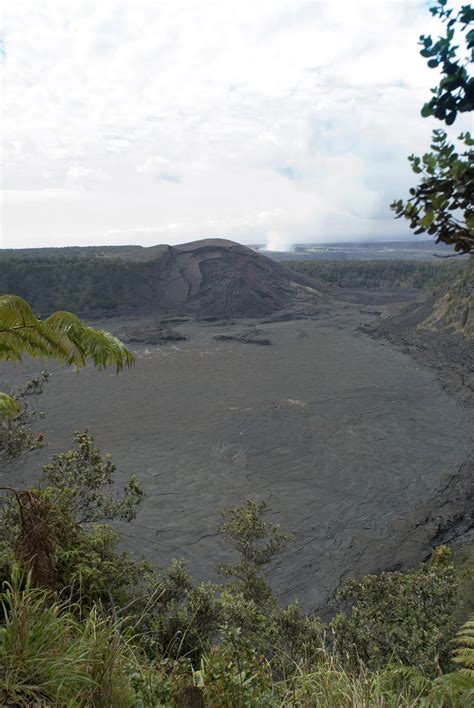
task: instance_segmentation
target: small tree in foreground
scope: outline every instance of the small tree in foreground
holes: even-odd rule
[[[112,491],[116,467],[110,455],[103,455],[94,444],[94,438],[86,431],[81,433],[75,432],[74,439],[77,447],[66,452],[55,454],[49,463],[43,467],[39,482],[39,487],[47,490],[51,499],[55,504],[67,509],[77,523],[93,522],[117,519],[132,521],[136,516],[136,509],[143,497],[143,492],[136,476],[132,475],[124,488],[121,497]]]
[[[248,499],[245,504],[239,507],[222,512],[223,522],[217,527],[226,545],[236,551],[241,559],[235,563],[226,563],[218,566],[218,572],[225,577],[236,578],[235,586],[242,594],[245,599],[253,600],[258,604],[264,604],[272,601],[272,592],[265,579],[266,567],[285,551],[291,539],[291,535],[281,532],[277,525],[264,521],[263,517],[267,509],[265,501],[257,502]]]
[[[118,550],[120,537],[111,527],[97,525],[99,521],[119,519],[132,522],[136,515],[136,509],[144,494],[136,478],[132,476],[119,495],[112,488],[116,468],[109,455],[104,455],[95,447],[93,438],[87,433],[76,433],[75,438],[78,447],[67,452],[54,455],[50,463],[44,466],[38,485],[30,489],[3,488],[11,493],[10,500],[4,504],[0,522],[0,538],[3,546],[0,561],[4,574],[9,575],[11,562],[15,561],[27,572],[31,573],[32,582],[37,586],[60,591],[66,587],[78,589],[81,595],[108,596],[115,591],[123,598],[125,589],[130,583],[138,585],[143,567]]]
[[[405,217],[410,223],[410,228],[417,234],[427,233],[436,237],[436,243],[441,242],[453,246],[458,253],[474,253],[474,150],[474,140],[469,133],[461,134],[459,139],[465,148],[463,152],[458,152],[443,130],[434,130],[430,153],[425,153],[422,158],[412,155],[408,158],[414,173],[422,175],[421,182],[415,187],[410,189],[411,196],[405,204],[402,199],[394,201],[391,206],[398,218]]]
[[[16,460],[29,451],[42,447],[43,443],[43,435],[34,433],[31,428],[31,423],[44,417],[44,413],[36,410],[30,401],[38,397],[43,393],[49,378],[48,372],[42,371],[39,376],[28,380],[22,388],[12,393],[11,397],[16,407],[11,415],[0,415],[0,459],[7,461]]]
[[[467,4],[463,4],[457,12],[447,6],[447,0],[437,0],[437,4],[430,8],[431,14],[446,24],[446,34],[434,42],[431,36],[420,35],[420,44],[423,48],[420,52],[421,56],[427,59],[429,68],[435,69],[441,66],[443,77],[437,86],[432,89],[433,96],[422,108],[422,117],[433,116],[449,125],[455,122],[458,113],[474,111],[474,76],[470,75],[468,71],[473,61],[474,43],[474,31],[471,27],[474,23],[474,8]],[[463,39],[464,46],[460,47]]]

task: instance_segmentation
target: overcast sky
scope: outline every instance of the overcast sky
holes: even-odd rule
[[[406,223],[394,220],[388,206],[394,197],[404,196],[415,180],[405,157],[428,148],[431,128],[441,126],[418,115],[438,76],[419,55],[418,35],[442,30],[423,0],[302,2],[298,0],[126,0],[7,0],[4,12],[2,221],[1,246],[8,247],[181,242],[214,235],[249,243],[266,242],[277,248],[293,242],[383,239],[410,236]]]

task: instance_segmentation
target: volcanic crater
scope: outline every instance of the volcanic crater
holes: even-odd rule
[[[111,371],[84,370],[78,375],[67,369],[48,365],[52,378],[41,404],[47,416],[39,423],[48,446],[32,454],[27,465],[15,470],[16,485],[30,484],[38,468],[53,452],[70,448],[74,430],[90,429],[102,451],[111,453],[118,467],[118,484],[136,471],[147,493],[135,523],[120,525],[127,547],[165,567],[174,558],[184,558],[197,578],[214,579],[216,564],[229,558],[214,529],[221,510],[250,498],[267,500],[272,518],[295,537],[287,554],[272,568],[271,581],[280,599],[299,602],[304,608],[322,610],[344,577],[391,568],[407,567],[427,557],[434,542],[454,539],[472,528],[473,472],[471,453],[473,434],[466,402],[445,388],[435,369],[384,338],[373,338],[369,329],[407,304],[389,293],[372,292],[370,302],[337,298],[317,282],[290,272],[264,256],[232,242],[214,240],[161,248],[135,258],[153,258],[156,278],[152,297],[134,312],[105,320],[89,315],[89,321],[123,337],[137,354],[136,366],[118,376]],[[21,367],[1,366],[3,383],[17,384],[41,367],[25,362]],[[2,469],[2,481],[11,480],[12,470]]]

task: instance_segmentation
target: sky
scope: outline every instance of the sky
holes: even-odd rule
[[[394,219],[388,204],[404,195],[417,180],[406,159],[409,154],[423,152],[429,145],[431,128],[441,126],[432,119],[421,119],[419,110],[440,78],[436,70],[428,69],[417,45],[419,34],[441,34],[441,24],[430,15],[426,0],[400,0],[395,2],[268,0],[6,0],[3,9],[1,227],[1,248],[76,245],[179,243],[212,236],[283,249],[295,243],[410,238],[407,222]]]

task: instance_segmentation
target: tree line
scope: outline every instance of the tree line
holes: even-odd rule
[[[411,289],[435,289],[452,278],[458,272],[461,264],[448,261],[394,260],[369,260],[332,261],[312,260],[285,261],[284,265],[290,269],[332,285],[344,288],[366,288],[397,287]]]

